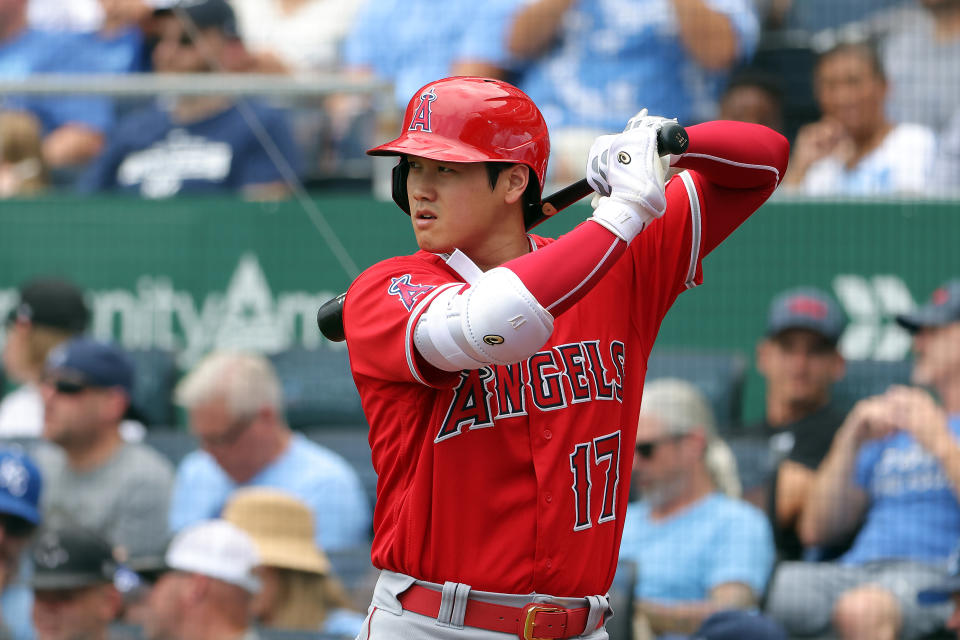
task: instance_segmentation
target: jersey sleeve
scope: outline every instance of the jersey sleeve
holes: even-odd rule
[[[430,303],[439,293],[450,288],[461,289],[467,285],[443,268],[412,257],[384,261],[368,269],[356,279],[347,292],[344,304],[343,323],[352,368],[355,375],[388,381],[417,383],[440,388],[453,386],[459,379],[459,372],[443,372],[432,367],[420,357],[413,343],[414,327]]]
[[[681,291],[700,285],[703,280],[702,260],[767,200],[777,187],[784,174],[789,154],[789,144],[783,136],[763,126],[729,121],[713,121],[687,128],[691,144],[676,166],[686,170],[671,179],[666,188],[667,204],[666,213],[647,228],[629,248],[636,282],[638,312],[635,319],[656,321],[656,328]]]

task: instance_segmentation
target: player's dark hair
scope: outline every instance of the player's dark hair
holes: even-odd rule
[[[522,201],[525,221],[528,227],[539,211],[541,196],[540,188],[535,173],[528,168],[528,184],[522,197]],[[486,167],[491,190],[495,189],[500,173],[504,170],[516,164],[508,162],[485,162]]]

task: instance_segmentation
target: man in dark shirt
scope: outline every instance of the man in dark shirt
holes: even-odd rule
[[[757,347],[757,368],[766,381],[765,418],[750,431],[759,434],[768,442],[770,467],[768,477],[762,485],[748,490],[745,497],[768,512],[773,528],[778,556],[782,559],[800,559],[804,552],[795,529],[813,475],[829,448],[835,432],[845,417],[845,411],[831,401],[831,385],[845,375],[845,363],[836,346],[845,326],[845,318],[836,303],[825,292],[812,288],[798,288],[782,292],[770,305],[766,334]]]

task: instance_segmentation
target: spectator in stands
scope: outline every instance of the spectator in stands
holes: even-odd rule
[[[957,548],[950,557],[948,565],[948,575],[945,580],[918,593],[918,602],[922,605],[938,605],[950,601],[952,608],[952,613],[944,626],[950,630],[956,631],[958,640],[960,640],[960,548]]]
[[[715,432],[715,420],[707,400],[689,382],[667,378],[649,381],[644,388],[634,459],[634,478],[642,499],[628,505],[619,557],[636,561],[640,572],[637,583],[635,620],[640,634],[648,627],[654,634],[691,634],[712,614],[723,609],[755,609],[773,564],[773,543],[769,525],[760,510],[728,494],[738,495],[739,487],[733,455]]]
[[[13,449],[3,448],[0,452],[0,637],[12,640],[33,640],[34,636],[31,619],[32,592],[26,582],[25,553],[35,530],[41,521],[39,503],[42,487],[40,472],[29,457]]]
[[[269,73],[287,73],[316,71],[335,72],[340,68],[342,42],[353,23],[354,15],[363,3],[334,0],[233,0],[232,4],[237,14],[240,30],[255,60],[255,71]]]
[[[949,605],[921,608],[916,601],[917,592],[944,580],[946,561],[960,537],[960,442],[960,280],[954,280],[936,291],[928,304],[896,320],[914,335],[915,360],[910,380],[919,387],[893,386],[886,393],[859,401],[841,426],[811,488],[797,531],[806,545],[828,545],[846,536],[863,522],[850,550],[835,563],[782,563],[775,574],[767,603],[769,612],[796,635],[820,634],[832,626],[841,639],[893,640],[918,638],[942,626],[950,612]],[[933,387],[943,402],[942,408],[919,386]]]
[[[825,291],[809,287],[788,290],[778,295],[770,304],[766,334],[756,348],[756,365],[766,384],[764,419],[749,430],[767,439],[769,448],[768,458],[773,463],[761,485],[747,492],[748,498],[759,507],[766,509],[772,524],[779,558],[797,560],[804,554],[796,530],[796,526],[816,470],[828,451],[834,435],[845,416],[844,409],[831,402],[831,386],[843,377],[846,363],[836,347],[845,327],[845,319],[838,306]]]
[[[177,531],[194,522],[219,516],[234,489],[244,486],[263,486],[285,490],[307,503],[314,514],[318,546],[328,551],[340,550],[369,543],[370,507],[356,471],[339,455],[291,431],[285,421],[281,384],[268,360],[258,355],[222,351],[209,354],[179,384],[175,393],[176,401],[186,409],[192,431],[198,439],[201,449],[187,455],[179,465],[170,512],[170,529]]]
[[[551,160],[552,180],[563,183],[581,178],[589,149],[596,135],[616,132],[642,106],[653,114],[677,118],[686,125],[717,117],[717,100],[728,73],[736,64],[750,59],[758,41],[759,26],[751,0],[646,0],[631,2],[616,0],[530,0],[515,13],[508,41],[510,54],[529,63],[518,84],[542,110],[550,131],[553,152]]]
[[[165,555],[166,570],[161,574],[149,595],[149,612],[144,629],[147,640],[220,640],[236,638],[254,640],[258,637],[251,627],[251,607],[254,595],[262,588],[253,570],[260,564],[259,554],[252,539],[233,524],[222,520],[208,520],[191,525],[173,538]]]
[[[262,586],[253,603],[253,614],[260,627],[321,632],[329,635],[353,639],[359,635],[365,615],[355,612],[342,584],[334,574],[328,556],[316,545],[312,513],[306,504],[287,493],[270,488],[247,488],[236,491],[225,507],[223,517],[250,535],[256,544],[261,558],[257,573]]]
[[[0,110],[29,111],[41,121],[43,132],[42,150],[44,162],[52,169],[75,169],[84,165],[102,151],[106,135],[113,125],[113,106],[108,98],[93,96],[65,96],[41,97],[6,95],[0,97]],[[91,73],[114,72],[113,61],[109,56],[90,55],[88,39],[82,34],[47,32],[31,28],[27,24],[27,0],[0,0],[0,77],[8,79],[22,79],[37,73]]]
[[[48,176],[42,153],[41,125],[34,115],[26,112],[0,112],[0,199],[30,196],[40,193],[48,185]]]
[[[760,70],[747,68],[739,71],[731,78],[720,99],[719,110],[719,119],[753,123],[763,125],[782,133],[784,129],[783,114],[783,93],[777,78]]]
[[[38,448],[35,457],[46,481],[42,504],[45,517],[58,516],[101,535],[128,555],[139,555],[158,552],[166,541],[166,518],[173,479],[173,470],[168,460],[144,444],[124,442],[119,427],[124,416],[130,413],[133,378],[133,366],[127,355],[116,346],[81,337],[73,339],[55,348],[48,357],[42,387],[45,410],[43,437],[54,445]]]
[[[940,133],[947,126],[960,102],[960,56],[960,0],[917,0],[911,11],[892,13],[882,43],[883,61],[889,77],[890,91],[887,97],[887,112],[894,121],[920,123]]]
[[[82,638],[92,640],[107,640],[109,625],[117,618],[121,605],[121,597],[113,583],[117,565],[110,545],[100,537],[82,528],[46,528],[40,535],[32,551],[34,574],[31,581],[34,592],[33,620],[36,631],[36,640],[74,640]]]
[[[300,164],[299,153],[290,132],[285,113],[256,101],[238,102],[228,96],[181,96],[169,103],[159,101],[145,109],[133,112],[121,120],[111,137],[108,147],[79,182],[79,191],[87,193],[105,190],[118,190],[152,198],[170,197],[182,193],[212,193],[235,192],[255,201],[285,198],[290,193],[285,178],[298,173]],[[226,0],[203,0],[185,5],[163,15],[160,28],[161,37],[153,51],[153,63],[156,73],[207,73],[236,70],[248,56],[239,35],[234,14]],[[268,153],[263,144],[276,147],[277,154]],[[260,140],[255,132],[264,131],[269,140]]]
[[[43,403],[39,386],[47,356],[54,347],[85,331],[89,323],[90,313],[80,289],[73,283],[65,279],[50,277],[38,277],[23,283],[19,290],[19,301],[6,319],[6,336],[3,352],[3,368],[8,378],[21,386],[0,400],[0,437],[39,437],[43,428]]]
[[[866,42],[840,44],[823,53],[817,60],[814,70],[815,92],[824,118],[801,128],[793,146],[793,156],[783,184],[795,191],[810,195],[840,195],[923,194],[927,189],[935,148],[935,139],[932,131],[921,125],[890,122],[884,112],[887,84],[884,68],[874,48]]]

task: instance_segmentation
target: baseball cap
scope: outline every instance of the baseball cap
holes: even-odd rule
[[[823,336],[833,344],[838,342],[843,332],[846,322],[842,312],[830,296],[821,290],[811,287],[800,287],[785,291],[774,298],[769,309],[767,325],[767,336],[773,336],[789,329],[807,329]]]
[[[691,640],[789,640],[785,630],[776,622],[755,612],[739,610],[719,611],[707,618],[695,634],[691,638]]]
[[[916,332],[922,329],[942,326],[956,322],[960,322],[960,279],[954,279],[945,283],[933,292],[929,301],[924,305],[909,313],[897,315],[896,322],[912,333]]]
[[[174,536],[165,554],[165,563],[171,569],[203,575],[241,587],[252,594],[260,590],[260,582],[253,572],[254,568],[261,564],[260,555],[254,542],[249,535],[232,523],[221,519],[199,522],[184,529]]]
[[[45,369],[45,374],[59,378],[63,378],[81,385],[104,388],[111,387],[121,387],[129,397],[132,393],[134,380],[134,365],[128,355],[120,348],[110,343],[102,342],[86,337],[77,337],[60,344],[51,351],[47,358]]]
[[[42,326],[77,333],[83,332],[89,323],[90,313],[79,288],[70,282],[59,278],[45,277],[31,280],[22,285],[19,292],[19,304],[9,313],[8,321],[25,320],[36,326]]]
[[[171,12],[178,13],[183,12],[199,31],[209,28],[217,28],[228,37],[239,38],[240,34],[236,17],[233,8],[226,0],[180,0],[178,1],[155,2],[154,14]]]
[[[71,589],[97,584],[112,583],[117,566],[111,546],[98,535],[79,527],[62,526],[45,530],[41,532],[31,550],[31,556],[34,566],[34,573],[30,583],[33,588],[46,590]]]
[[[917,595],[917,600],[920,604],[929,605],[938,604],[946,601],[950,599],[954,593],[960,592],[960,546],[958,546],[951,555],[948,560],[947,565],[948,576],[941,582],[926,589],[919,591]]]
[[[1,448],[0,453],[0,514],[16,516],[34,525],[39,524],[41,519],[38,507],[42,485],[42,480],[40,472],[32,460],[22,453],[10,448]]]
[[[306,504],[285,492],[270,488],[252,487],[239,490],[232,495],[221,516],[249,534],[258,547],[263,565],[326,575],[330,570],[330,562],[326,555],[316,544],[314,524],[311,510]]]

